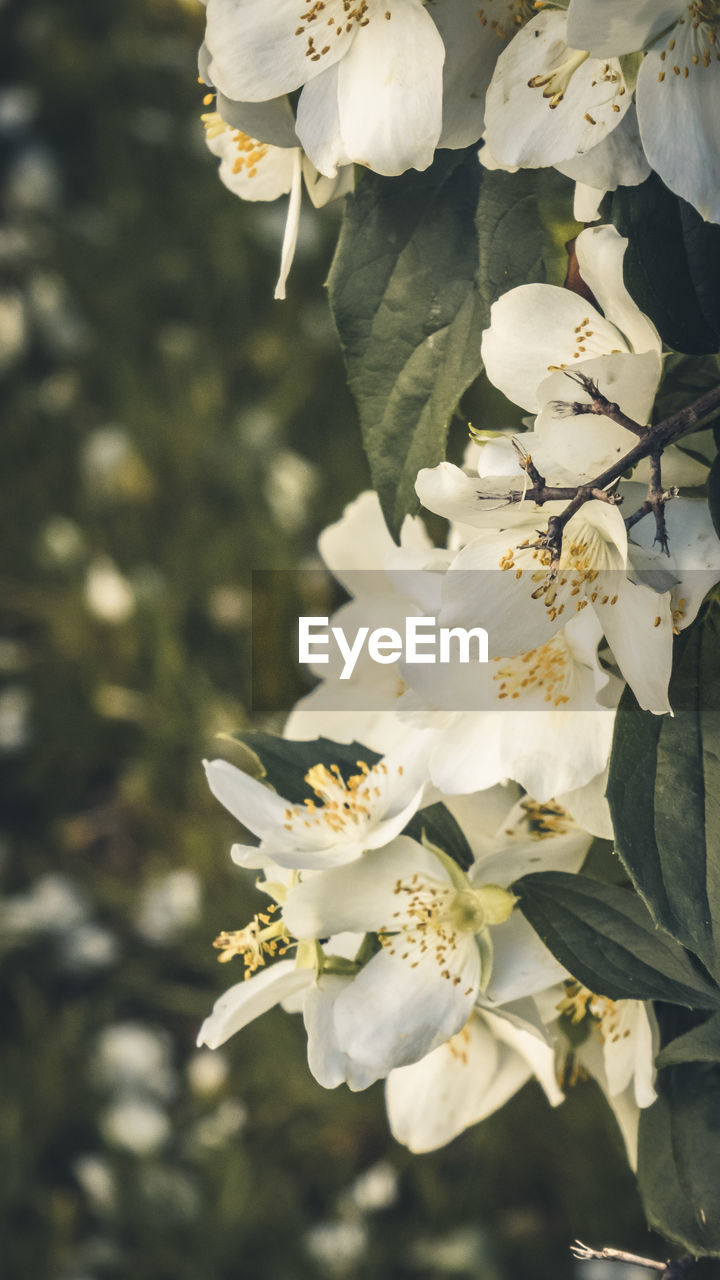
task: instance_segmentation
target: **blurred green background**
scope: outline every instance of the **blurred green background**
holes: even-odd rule
[[[278,1010],[213,1055],[193,1049],[199,1023],[232,974],[218,966],[210,943],[220,929],[239,927],[254,908],[254,889],[228,858],[234,823],[207,794],[200,763],[215,733],[249,723],[250,570],[312,564],[316,535],[368,481],[322,285],[337,230],[339,211],[306,212],[286,304],[272,302],[285,205],[242,205],[221,186],[203,140],[195,59],[204,11],[181,0],[6,0],[1,4],[0,385],[3,400],[0,688],[0,940],[2,1036],[0,1087],[0,1274],[4,1280],[230,1280],[246,1276],[522,1280],[573,1275],[567,1247],[572,1237],[663,1252],[645,1236],[638,1199],[612,1122],[592,1085],[580,1085],[556,1113],[530,1085],[500,1114],[433,1156],[412,1157],[388,1137],[380,1085],[361,1095],[323,1092],[306,1072],[301,1021]],[[296,678],[285,654],[267,654],[279,701],[297,695]]]

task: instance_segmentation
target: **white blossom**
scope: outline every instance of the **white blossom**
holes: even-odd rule
[[[254,869],[274,865],[290,868],[318,868],[336,866],[359,857],[365,849],[381,848],[399,834],[420,806],[426,786],[427,735],[414,735],[393,753],[371,766],[358,759],[357,772],[345,777],[337,765],[315,764],[304,777],[315,797],[298,804],[284,799],[267,785],[221,759],[204,763],[212,793],[243,825],[260,837],[260,846],[234,844],[231,855],[236,863]]]

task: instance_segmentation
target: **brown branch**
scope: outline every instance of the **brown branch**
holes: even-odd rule
[[[654,543],[658,544],[662,552],[668,556],[670,555],[665,514],[665,499],[662,486],[661,465],[662,452],[658,451],[650,454],[650,476],[648,496],[655,517],[656,529]]]
[[[551,573],[557,572],[561,555],[563,530],[569,521],[585,503],[602,495],[602,500],[615,503],[617,499],[607,490],[646,457],[659,459],[667,446],[694,429],[720,408],[720,384],[689,405],[653,427],[643,430],[642,437],[636,445],[588,484],[577,486],[575,490],[548,487],[538,472],[538,483],[528,487],[524,497],[540,504],[552,500],[565,500],[567,493],[571,494],[568,505],[561,514],[549,518],[547,532],[536,545],[551,552]],[[675,494],[673,490],[663,492],[657,465],[651,461],[651,479],[648,499],[626,523],[626,527],[631,527],[652,510],[656,513],[656,538],[664,550],[668,550],[664,516],[664,503]],[[519,501],[524,495],[518,494],[510,500]],[[586,405],[581,407],[581,412],[589,411]]]
[[[650,429],[625,415],[617,403],[609,401],[600,391],[595,381],[580,371],[566,370],[565,375],[584,389],[590,398],[590,403],[557,401],[552,402],[557,416],[572,416],[586,414],[593,414],[607,417],[637,436],[644,437]]]
[[[683,1280],[687,1273],[696,1263],[697,1259],[691,1255],[685,1255],[675,1260],[658,1261],[633,1254],[625,1251],[608,1248],[596,1250],[577,1240],[571,1248],[572,1256],[579,1260],[600,1260],[617,1261],[655,1271],[660,1274],[660,1280]]]

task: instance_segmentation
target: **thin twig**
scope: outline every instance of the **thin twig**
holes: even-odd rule
[[[547,532],[538,545],[551,552],[551,573],[557,573],[561,556],[563,531],[569,521],[585,503],[603,493],[605,501],[615,501],[614,495],[607,492],[626,472],[632,469],[644,458],[654,456],[659,457],[668,445],[699,426],[720,408],[720,385],[705,393],[685,409],[679,411],[652,428],[644,429],[642,437],[636,445],[588,484],[578,486],[573,490],[548,487],[538,472],[538,483],[528,487],[524,497],[539,504],[553,500],[565,500],[568,493],[572,495],[565,510],[558,515],[549,517]],[[652,494],[625,526],[630,528],[651,510],[657,512],[662,509],[661,523],[657,524],[656,540],[667,550],[667,535],[665,529],[663,541],[661,536],[664,524],[664,502],[676,494],[671,490],[664,493],[658,477],[656,494],[654,482],[651,477]],[[509,495],[510,501],[520,501],[524,495]],[[589,411],[586,405],[581,407],[582,412]]]
[[[656,529],[654,541],[665,555],[670,555],[665,514],[665,501],[662,484],[661,465],[662,452],[658,450],[653,452],[650,456],[650,476],[648,496],[655,517]]]
[[[576,370],[565,370],[566,376],[584,389],[590,398],[590,403],[574,402],[567,407],[573,415],[592,414],[607,417],[637,436],[644,437],[650,429],[638,423],[623,412],[617,403],[609,401],[600,391],[596,382],[585,374]],[[562,413],[565,406],[565,402],[555,401],[556,412]]]
[[[696,1258],[689,1254],[673,1260],[659,1261],[636,1255],[626,1251],[607,1248],[596,1250],[577,1240],[571,1247],[573,1257],[579,1260],[600,1260],[615,1261],[644,1268],[659,1273],[662,1280],[681,1280],[696,1263]]]

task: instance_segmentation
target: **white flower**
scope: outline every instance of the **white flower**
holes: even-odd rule
[[[429,765],[432,782],[445,794],[468,793],[490,787],[508,777],[518,782],[541,803],[585,785],[605,769],[610,753],[615,707],[623,686],[602,668],[596,654],[603,630],[592,612],[576,616],[541,647],[511,658],[497,658],[480,667],[457,663],[442,667],[402,668],[409,687],[431,709],[425,722],[437,727]],[[492,610],[492,582],[485,596],[487,609]]]
[[[332,182],[321,177],[299,147],[281,147],[262,142],[230,124],[216,110],[203,114],[206,141],[211,152],[220,159],[219,175],[225,186],[240,198],[251,201],[273,201],[283,195],[290,195],[282,247],[280,272],[275,291],[275,298],[282,300],[286,295],[286,283],[293,261],[298,234],[303,176],[313,204],[318,207],[345,194],[352,185],[352,168],[344,168]]]
[[[533,16],[535,9],[533,0],[485,0],[485,4],[472,0],[436,0],[428,7],[442,37],[445,49],[442,131],[438,146],[458,148],[470,145],[481,136],[483,129],[486,93],[498,58],[521,27]]]
[[[319,938],[346,931],[377,934],[382,947],[335,998],[332,1013],[332,1038],[337,1050],[359,1067],[372,1068],[375,1076],[417,1061],[463,1028],[482,989],[490,1002],[505,1003],[545,987],[558,978],[560,967],[521,915],[513,912],[514,897],[505,887],[525,872],[549,866],[578,869],[590,839],[581,832],[546,842],[526,838],[476,861],[467,874],[445,855],[402,835],[383,850],[371,851],[352,864],[308,877],[289,890],[283,913],[290,931],[304,938]]]
[[[626,1145],[629,1162],[634,1169],[637,1165],[637,1136],[640,1110],[651,1106],[656,1097],[654,1060],[659,1047],[659,1036],[651,1005],[633,999],[614,1001],[594,994],[572,980],[566,984],[566,992],[557,1005],[557,1010],[575,1024],[585,1023],[588,1033],[584,1042],[572,1050],[572,1057],[579,1068],[593,1076],[601,1086],[614,1112]]]
[[[681,632],[694,621],[707,594],[720,578],[720,544],[704,497],[681,496],[666,505],[665,515],[670,555],[661,555],[654,542],[655,530],[653,521],[641,521],[632,528],[629,549],[634,565],[647,571],[650,584],[668,573],[670,580],[670,597],[674,627]]]
[[[260,846],[233,845],[232,860],[248,868],[277,866],[308,869],[337,866],[360,857],[364,850],[381,848],[399,834],[421,805],[427,781],[427,735],[413,734],[402,746],[370,768],[362,759],[357,762],[358,772],[345,779],[337,765],[316,764],[304,778],[317,799],[294,805],[266,785],[221,759],[204,763],[212,794],[246,827],[260,838]]]
[[[553,1050],[532,1030],[505,1017],[482,1010],[475,1010],[460,1032],[416,1063],[392,1070],[386,1081],[386,1100],[389,1123],[394,1137],[416,1153],[433,1150],[446,1144],[468,1127],[479,1122],[500,1108],[533,1076],[538,1079],[552,1105],[556,1105],[564,1099],[555,1077]]]
[[[488,91],[486,103],[486,137],[493,154],[502,164],[525,167],[545,166],[568,161],[591,150],[616,129],[631,105],[631,97],[618,58],[597,59],[568,43],[567,14],[548,7],[523,28],[500,57]]]
[[[351,1089],[364,1089],[386,1072],[383,1064],[376,1066],[355,1063],[339,1050],[332,1028],[332,1013],[337,995],[347,987],[360,966],[354,960],[363,941],[363,935],[344,934],[327,940],[322,947],[314,940],[302,940],[293,936],[285,918],[284,905],[291,876],[287,883],[264,881],[257,886],[276,900],[267,909],[259,913],[241,930],[222,932],[214,942],[221,962],[228,963],[239,957],[244,963],[244,978],[223,992],[200,1028],[196,1045],[216,1049],[256,1018],[279,1004],[288,1013],[302,1012],[308,1037],[308,1064],[318,1083],[332,1089],[345,1080]],[[291,950],[295,952],[294,959],[285,958]]]
[[[339,164],[356,161],[387,175],[398,174],[411,167],[423,169],[430,164],[441,133],[444,48],[440,33],[420,0],[326,0],[274,0],[208,0],[206,42],[210,57],[209,72],[213,82],[226,96],[241,102],[260,102],[302,88],[297,115],[298,137],[319,172],[333,177]]]
[[[673,624],[670,595],[636,582],[623,518],[616,506],[593,500],[582,506],[565,527],[557,577],[550,575],[550,554],[537,548],[538,512],[530,507],[524,524],[516,521],[506,530],[492,531],[485,529],[455,557],[444,579],[444,605],[440,615],[441,625],[488,625],[492,656],[505,657],[543,648],[567,622],[588,607],[595,612],[622,675],[631,686],[642,707],[658,713],[669,711],[667,692],[671,666]],[[546,515],[558,512],[562,505],[555,503],[544,508]]]
[[[417,608],[398,588],[390,571],[399,565],[423,563],[434,553],[421,519],[407,515],[402,526],[399,549],[388,532],[376,492],[366,491],[346,507],[341,518],[322,532],[317,543],[323,561],[353,599],[338,610],[331,620],[332,625],[342,626],[349,637],[357,633],[359,626],[404,628],[405,618]],[[396,715],[398,701],[405,689],[396,664],[382,666],[371,660],[365,648],[357,663],[350,688],[339,685],[339,670],[331,663],[314,668],[314,674],[323,679],[320,685],[296,704],[285,727],[284,736],[295,740],[324,735],[337,742],[359,741],[376,750],[384,752],[396,749],[407,738],[408,724]],[[339,693],[342,688],[342,709],[338,709]]]
[[[576,413],[570,407],[590,402],[590,395],[577,379],[581,376],[592,379],[606,399],[618,405],[627,417],[644,426],[650,419],[662,367],[662,343],[654,326],[635,304],[624,285],[623,261],[628,242],[611,225],[588,228],[575,240],[579,271],[601,309],[571,290],[547,284],[522,285],[501,296],[491,309],[491,322],[482,339],[482,353],[488,378],[512,401],[537,414],[533,432],[519,437],[523,446],[550,484],[579,484],[592,480],[637,443],[636,435],[608,417],[595,413]],[[706,470],[673,445],[663,453],[664,483],[686,486],[705,483]],[[483,486],[484,507],[491,512],[494,504],[488,500],[503,491],[500,478]],[[645,459],[636,468],[636,478],[649,479],[649,465]]]
[[[720,31],[720,5],[714,0],[635,0],[630,6],[623,0],[572,0],[568,14],[568,38],[600,57],[648,50],[638,72],[636,95],[641,139],[649,162],[669,188],[695,206],[705,220],[720,222],[720,187],[716,179],[720,160],[720,141],[717,124],[720,113],[720,67],[717,42]]]
[[[489,379],[512,401],[533,412],[546,411],[547,404],[558,395],[558,386],[548,378],[567,369],[579,369],[602,380],[609,370],[615,370],[611,399],[617,400],[629,416],[644,424],[651,410],[660,373],[661,340],[652,322],[641,312],[628,293],[623,280],[623,258],[628,242],[611,226],[586,228],[575,240],[580,274],[599,304],[600,310],[570,290],[547,284],[524,284],[502,295],[492,307],[490,327],[483,333],[482,356]],[[621,441],[628,449],[635,442],[629,432],[602,418],[602,428],[614,447],[617,442],[612,433],[622,432]],[[581,399],[574,394],[576,385],[561,377],[559,385],[565,400]],[[616,357],[631,354],[637,358],[622,363]]]

